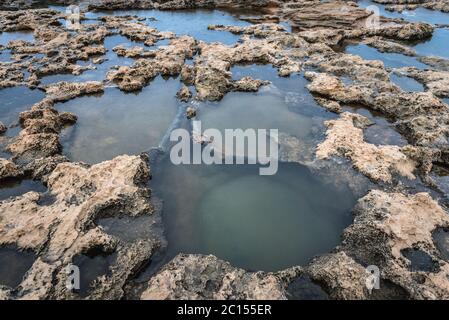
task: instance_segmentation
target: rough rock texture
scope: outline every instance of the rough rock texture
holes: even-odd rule
[[[0,180],[7,178],[15,178],[19,177],[23,175],[23,171],[15,164],[11,161],[6,159],[0,158]]]
[[[446,0],[440,0],[436,1],[428,0],[373,0],[377,3],[386,5],[386,9],[390,11],[396,11],[401,12],[404,10],[414,10],[419,7],[423,7],[427,9],[440,11],[445,12],[449,12],[449,2]]]
[[[306,72],[306,77],[312,81],[308,86],[309,90],[328,99],[342,103],[359,104],[366,106],[396,120],[398,129],[407,137],[410,142],[416,145],[446,149],[448,145],[447,141],[449,117],[448,106],[429,92],[405,92],[387,80],[388,74],[380,61],[365,61],[356,56],[346,54],[327,60],[319,65],[329,73]],[[328,73],[346,74],[354,80],[353,84],[346,85],[338,78]]]
[[[177,97],[183,102],[187,102],[192,96],[192,94],[187,86],[183,85],[179,91],[177,93]]]
[[[350,168],[348,161],[332,161],[332,156],[342,156],[373,181],[370,186],[390,191],[374,190],[360,200],[355,210],[355,222],[344,232],[343,243],[331,253],[317,258],[304,268],[296,267],[276,273],[250,272],[236,268],[212,256],[179,255],[155,274],[138,296],[145,299],[289,299],[288,286],[302,276],[308,276],[333,299],[372,299],[377,294],[366,291],[366,266],[372,264],[380,267],[382,279],[379,297],[430,299],[448,298],[448,261],[435,245],[432,235],[437,228],[449,228],[447,214],[427,193],[407,194],[417,191],[405,177],[421,176],[422,188],[435,187],[428,176],[434,162],[449,165],[449,125],[448,106],[439,99],[447,96],[449,62],[443,58],[418,56],[404,41],[428,39],[435,28],[429,24],[377,17],[349,1],[299,0],[295,1],[189,0],[156,1],[93,0],[89,8],[107,10],[140,8],[177,9],[232,7],[256,7],[262,9],[244,19],[257,23],[246,27],[212,25],[207,29],[217,32],[230,32],[241,37],[235,45],[202,42],[190,37],[156,30],[135,16],[104,16],[95,25],[83,24],[74,33],[61,22],[65,14],[49,9],[0,11],[0,32],[27,31],[34,33],[34,41],[12,41],[0,47],[0,52],[10,52],[11,62],[0,64],[0,88],[22,85],[38,88],[42,77],[61,73],[78,75],[104,62],[106,50],[104,43],[106,37],[118,34],[143,45],[131,47],[118,46],[113,49],[116,55],[135,59],[133,66],[113,66],[105,80],[125,91],[140,90],[157,76],[179,76],[184,85],[177,96],[186,103],[191,97],[190,87],[194,86],[197,100],[219,100],[230,91],[256,91],[268,81],[245,77],[235,81],[230,68],[240,64],[271,64],[283,78],[307,69],[308,87],[317,103],[340,116],[327,122],[327,137],[316,150],[318,159],[314,159],[315,148],[286,133],[280,133],[280,156],[283,161],[301,163],[336,185],[347,185],[359,195],[365,192],[367,179]],[[115,256],[107,274],[97,278],[87,297],[93,299],[120,299],[127,296],[135,276],[160,246],[160,235],[155,232],[153,238],[129,243],[107,234],[96,222],[97,218],[124,215],[156,214],[149,200],[149,191],[144,185],[149,173],[145,160],[135,156],[123,156],[92,166],[71,163],[60,153],[59,132],[76,121],[76,115],[56,112],[54,104],[86,94],[94,94],[103,92],[103,82],[63,83],[39,87],[46,91],[46,98],[20,115],[21,132],[7,147],[14,154],[11,160],[0,159],[0,179],[25,175],[43,181],[50,189],[45,195],[32,192],[0,203],[0,245],[12,244],[33,250],[38,257],[18,288],[0,288],[0,299],[42,299],[55,298],[76,299],[80,296],[66,289],[64,267],[78,256],[94,252]],[[373,145],[364,141],[364,131],[371,123],[364,117],[342,111],[348,104],[364,107],[389,118],[410,143],[406,147]],[[409,68],[389,70],[379,61],[369,61],[340,51],[348,42],[364,43],[383,52],[394,52],[416,57],[430,67],[426,71]],[[428,92],[406,93],[389,81],[391,71],[407,75],[423,83]],[[377,0],[391,5],[391,10],[412,9],[420,6],[445,11],[447,1],[416,3],[399,0]],[[6,0],[0,5],[9,9],[29,8],[37,3],[32,0]],[[427,256],[432,265],[419,271],[409,253]],[[277,22],[290,21],[295,32],[291,33]],[[185,114],[190,118],[196,116],[196,109],[188,107]],[[161,40],[169,40],[169,45],[157,46]],[[58,0],[70,4],[72,0]]]
[[[148,281],[148,286],[141,295],[141,299],[147,299],[151,300],[158,299],[186,299],[190,300],[209,299],[266,299],[270,300],[287,298],[286,287],[287,283],[292,279],[300,274],[300,268],[294,268],[276,273],[266,273],[262,272],[252,273],[233,267],[228,263],[218,259],[214,256],[192,255],[179,254],[152,278]]]
[[[57,102],[62,102],[83,95],[88,94],[99,93],[103,91],[103,84],[97,82],[75,83],[61,82],[45,87],[46,97],[40,102],[32,106],[31,110],[20,113],[20,123],[23,129],[15,139],[8,145],[7,149],[13,154],[14,158],[17,162],[27,164],[31,162],[35,159],[57,156],[61,151],[61,146],[59,140],[59,134],[64,127],[75,123],[77,119],[74,114],[64,112],[60,113],[52,106]],[[34,174],[36,177],[40,174]]]
[[[424,70],[420,70],[412,67],[402,68],[395,71],[399,73],[411,77],[424,84],[426,88],[436,96],[444,98],[449,96],[449,72],[447,71]]]
[[[48,178],[48,187],[53,200],[50,204],[40,205],[38,200],[43,196],[35,192],[30,192],[14,199],[0,203],[0,245],[13,244],[22,249],[30,249],[39,254],[39,258],[35,263],[20,286],[18,297],[35,298],[51,297],[52,281],[55,281],[55,270],[70,263],[73,257],[95,248],[105,252],[112,252],[119,246],[119,255],[118,264],[127,264],[133,268],[124,268],[113,272],[113,276],[101,280],[104,285],[98,286],[95,295],[99,297],[108,296],[119,298],[123,295],[123,283],[151,254],[158,242],[154,238],[151,242],[137,244],[121,249],[116,239],[108,235],[99,227],[95,226],[94,220],[106,216],[152,214],[153,210],[149,200],[149,190],[141,186],[149,177],[149,169],[144,159],[137,156],[120,156],[114,159],[90,167],[80,164],[60,163]],[[71,293],[66,292],[64,280],[56,283],[56,295],[60,297],[71,297]],[[44,286],[40,286],[40,281]]]
[[[413,172],[416,166],[415,162],[404,154],[401,147],[395,146],[378,146],[364,142],[363,129],[369,124],[369,120],[361,115],[346,112],[341,114],[340,119],[327,121],[326,125],[328,129],[326,133],[327,137],[325,141],[318,145],[316,154],[319,159],[326,159],[333,155],[338,155],[350,158],[354,166],[361,172],[370,178],[374,180],[386,182],[391,182],[393,173],[396,173],[411,179],[415,178]]]
[[[132,67],[120,67],[118,70],[112,71],[108,74],[108,80],[117,83],[120,89],[126,91],[134,91],[139,90],[158,75],[167,76],[177,76],[181,71],[186,59],[192,58],[196,50],[196,40],[188,36],[182,36],[171,40],[169,45],[162,47],[155,51],[154,57],[152,60],[142,59],[137,60]]]
[[[449,224],[449,215],[426,193],[420,193],[413,195],[406,195],[398,193],[390,193],[374,190],[360,200],[355,210],[355,219],[353,224],[344,231],[342,249],[356,260],[366,265],[375,265],[379,267],[382,278],[390,281],[406,290],[410,297],[414,299],[447,299],[449,295],[449,266],[448,261],[443,260],[435,246],[432,236],[433,231],[439,227],[447,228]],[[407,249],[419,249],[429,256],[438,266],[434,271],[412,271],[413,261],[408,260],[402,253]]]
[[[324,255],[313,260],[307,269],[307,273],[316,281],[322,284],[332,299],[357,300],[368,298],[368,291],[365,284],[366,282],[367,274],[364,267],[353,260],[353,259],[343,252],[337,252],[339,253]]]

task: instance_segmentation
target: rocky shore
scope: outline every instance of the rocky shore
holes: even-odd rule
[[[30,178],[42,181],[49,188],[47,193],[31,192],[0,202],[0,245],[34,252],[37,258],[17,288],[0,287],[0,299],[79,299],[78,293],[67,290],[65,268],[77,256],[94,252],[117,255],[107,275],[99,277],[86,299],[307,299],[316,296],[333,299],[449,299],[449,217],[444,203],[434,194],[445,194],[431,174],[433,166],[449,166],[449,106],[442,100],[449,97],[449,61],[442,58],[418,56],[408,44],[412,41],[429,39],[434,31],[434,25],[381,17],[378,26],[371,28],[367,22],[372,15],[351,1],[284,1],[264,0],[251,2],[256,14],[248,19],[256,23],[246,26],[209,25],[209,31],[233,33],[241,38],[235,45],[212,43],[151,28],[134,16],[106,16],[99,19],[97,25],[82,24],[77,32],[69,31],[60,21],[65,15],[52,9],[32,8],[37,4],[31,0],[10,0],[0,6],[0,32],[32,31],[35,42],[19,40],[9,42],[2,50],[11,50],[12,62],[0,63],[0,89],[18,86],[37,88],[45,93],[45,98],[20,114],[18,120],[21,130],[17,137],[6,138],[10,159],[0,158],[0,180]],[[114,85],[126,93],[140,90],[158,76],[178,76],[184,85],[176,96],[182,101],[218,101],[231,91],[254,92],[269,84],[268,80],[248,77],[234,79],[231,69],[235,64],[271,64],[282,78],[302,72],[309,82],[307,88],[322,107],[336,115],[335,119],[327,121],[324,140],[316,147],[313,165],[340,157],[349,160],[355,169],[372,181],[375,188],[359,199],[353,211],[353,223],[343,232],[341,244],[329,253],[315,258],[309,264],[275,272],[252,272],[238,268],[213,256],[180,254],[163,266],[145,284],[133,282],[142,268],[152,260],[165,241],[161,232],[155,231],[151,239],[126,242],[105,232],[96,222],[105,217],[154,217],[154,230],[159,230],[160,216],[147,185],[150,169],[147,155],[124,155],[93,165],[72,162],[62,154],[60,135],[63,128],[76,124],[77,115],[57,111],[54,104],[86,95],[102,93],[107,86]],[[150,47],[162,39],[169,44],[155,48],[117,46],[113,50],[117,55],[134,59],[132,65],[111,68],[103,82],[60,82],[50,85],[41,84],[42,77],[61,73],[78,75],[97,66],[76,63],[105,55],[105,37],[117,34]],[[247,8],[245,1],[219,0],[189,1],[138,1],[101,0],[89,2],[88,10],[143,9]],[[394,52],[416,57],[428,64],[428,68],[387,68],[381,61],[365,60],[358,56],[345,53],[338,48],[349,41],[366,44],[383,52]],[[408,143],[404,146],[374,144],[366,141],[364,132],[373,124],[367,117],[342,109],[352,105],[362,106],[390,120]],[[435,10],[448,11],[447,2],[379,1],[395,11],[410,6],[420,6]],[[390,74],[405,75],[423,84],[425,92],[406,92],[390,81]],[[366,286],[366,266],[377,265],[381,271],[381,289],[369,292]],[[291,143],[285,159],[298,162],[300,144]],[[403,179],[420,182],[425,191],[404,187]],[[293,25],[293,33],[282,25],[281,20]],[[447,241],[438,241],[435,236],[438,232]],[[419,258],[429,262],[424,266],[416,262]],[[62,0],[55,3],[68,4],[72,2]]]

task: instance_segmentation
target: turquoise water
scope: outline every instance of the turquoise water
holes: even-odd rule
[[[200,165],[190,165],[174,166],[167,161],[155,169],[151,185],[157,195],[164,199],[163,215],[168,246],[168,257],[174,256],[178,252],[212,254],[229,261],[235,266],[253,270],[277,270],[291,266],[306,263],[315,255],[327,252],[339,243],[342,230],[351,223],[351,209],[356,201],[349,190],[333,188],[319,180],[305,167],[298,164],[281,164],[278,173],[272,176],[259,176],[256,166],[244,165],[236,166],[216,165],[212,166]]]

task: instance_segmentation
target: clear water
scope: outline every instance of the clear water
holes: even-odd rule
[[[250,25],[250,23],[240,20],[231,14],[224,11],[216,10],[193,10],[171,11],[145,10],[117,10],[119,11],[97,12],[90,12],[85,17],[90,19],[97,18],[106,15],[133,15],[146,18],[145,23],[150,26],[156,28],[160,31],[171,31],[178,35],[189,35],[199,40],[207,42],[213,42],[218,41],[225,44],[233,44],[239,40],[239,36],[226,32],[211,31],[207,29],[208,25],[215,24],[245,26]]]
[[[361,57],[366,60],[379,60],[383,62],[385,67],[394,68],[399,68],[411,66],[420,69],[430,68],[419,61],[414,57],[412,57],[397,53],[381,53],[376,49],[369,46],[365,44],[358,44],[356,45],[347,45],[345,52],[350,54],[357,55]]]
[[[37,90],[32,90],[25,86],[20,86],[16,87],[5,88],[0,90],[0,121],[8,127],[12,125],[18,124],[20,112],[30,109],[32,105],[42,100],[45,96],[44,92]],[[6,135],[16,134],[18,130],[7,130]]]
[[[420,92],[424,91],[424,86],[419,82],[412,78],[405,76],[398,75],[394,73],[390,75],[390,80],[397,85],[404,91],[409,92]]]
[[[402,18],[405,20],[413,22],[424,22],[432,24],[449,24],[449,13],[431,10],[423,8],[418,8],[415,10],[405,10],[401,13],[397,12],[392,12],[385,10],[385,6],[374,2],[369,0],[358,0],[357,2],[360,7],[365,8],[369,6],[374,5],[378,7],[380,11],[380,15],[391,18]]]
[[[86,96],[63,103],[56,106],[58,110],[72,112],[78,116],[78,120],[76,124],[64,130],[61,137],[61,141],[63,145],[63,152],[73,161],[81,161],[92,164],[111,159],[118,155],[125,154],[139,154],[152,148],[158,147],[162,139],[178,112],[179,103],[174,96],[179,89],[181,83],[176,79],[164,80],[158,77],[148,86],[138,93],[125,93],[116,88],[107,88],[102,96]]]
[[[431,39],[427,41],[417,44],[413,48],[419,55],[428,56],[437,56],[443,58],[449,59],[449,52],[448,48],[449,38],[449,28],[439,28],[435,29]],[[447,23],[449,23],[449,19],[448,17]]]
[[[335,189],[315,178],[307,168],[298,164],[281,164],[278,173],[272,176],[259,176],[257,167],[249,165],[230,166],[182,165],[178,167],[166,162],[155,170],[153,180],[151,184],[157,195],[164,199],[163,216],[168,244],[168,256],[172,257],[179,252],[212,254],[229,261],[236,266],[252,270],[277,270],[291,266],[306,263],[315,255],[327,252],[339,243],[342,230],[351,223],[351,209],[355,202],[349,190]]]
[[[435,25],[442,24],[440,25],[445,25],[449,24],[449,13],[431,10],[423,8],[418,8],[415,10],[405,10],[401,13],[395,12],[390,12],[385,10],[385,6],[375,3],[369,0],[359,0],[358,2],[359,6],[365,8],[369,6],[374,5],[378,7],[382,16],[392,18],[402,18],[405,20],[412,22],[423,22]],[[426,41],[417,44],[413,47],[419,55],[428,55],[437,56],[445,58],[449,58],[449,54],[446,45],[449,39],[449,30],[446,28],[440,28],[435,30],[432,38]]]
[[[10,179],[4,180],[6,179],[0,181],[0,201],[3,200],[22,195],[30,191],[40,192],[44,192],[48,189],[39,181],[25,179],[25,180]]]
[[[353,107],[345,106],[342,111],[348,111],[353,113],[357,113],[369,119],[373,124],[364,129],[364,140],[369,143],[377,145],[392,145],[405,146],[407,143],[406,139],[395,130],[394,124],[389,121],[380,115],[374,112],[362,107]]]
[[[93,253],[85,254],[78,255],[74,257],[72,263],[79,267],[80,273],[80,289],[76,291],[83,297],[87,296],[90,291],[91,291],[94,280],[101,276],[107,276],[111,274],[110,267],[116,259],[116,254],[109,254],[101,252],[97,252]]]
[[[22,281],[23,277],[33,264],[35,260],[35,256],[32,252],[26,251],[19,251],[18,249],[11,247],[0,247],[0,285],[4,285],[13,288],[17,287],[20,283]]]
[[[28,32],[18,31],[16,32],[6,32],[0,33],[0,45],[7,46],[10,41],[17,40],[22,40],[30,42],[34,42],[34,36],[33,32]]]

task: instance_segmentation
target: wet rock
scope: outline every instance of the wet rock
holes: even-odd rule
[[[259,272],[255,273],[249,272],[233,267],[228,263],[218,259],[214,256],[192,255],[179,254],[170,262],[166,265],[154,276],[149,281],[147,287],[141,295],[141,299],[157,300],[176,299],[187,299],[191,300],[204,299],[270,299],[287,299],[286,286],[292,279],[300,274],[300,268],[293,268],[287,271],[276,273],[269,273]]]
[[[402,68],[397,71],[408,76],[424,84],[426,88],[430,91],[435,95],[442,98],[449,97],[449,71],[420,70],[412,67]]]
[[[396,173],[411,179],[415,178],[413,172],[416,167],[416,162],[407,157],[398,146],[375,146],[364,141],[363,130],[369,120],[361,115],[346,112],[341,114],[340,119],[327,121],[326,125],[328,129],[326,133],[327,137],[325,141],[318,145],[316,154],[319,159],[326,159],[333,155],[338,155],[350,158],[354,166],[361,172],[370,178],[377,181],[392,182],[392,175]]]
[[[449,232],[443,228],[438,228],[434,231],[433,236],[435,245],[437,248],[441,256],[441,258],[449,262]]]
[[[328,294],[323,290],[320,286],[313,282],[307,274],[303,274],[292,281],[287,288],[288,296],[288,300],[328,300],[329,298]]]
[[[25,111],[20,114],[20,122],[23,129],[15,139],[6,148],[13,154],[15,159],[22,163],[28,163],[34,159],[53,156],[58,154],[61,150],[61,146],[59,142],[59,133],[66,125],[70,125],[76,122],[76,118],[73,114],[65,113],[59,113],[52,106],[51,102],[45,100],[32,107],[30,111]]]
[[[375,2],[386,5],[386,9],[390,11],[394,11],[401,12],[404,10],[414,10],[419,7],[423,7],[428,9],[441,11],[445,12],[449,12],[449,3],[446,1],[430,1],[426,2],[413,0],[375,0]]]
[[[184,65],[182,68],[180,76],[182,81],[187,85],[193,85],[195,80],[195,71],[193,66],[189,65]]]
[[[131,20],[131,17],[127,16],[123,17],[109,16],[105,16],[100,19],[105,22],[107,27],[113,29],[119,30],[119,33],[124,36],[133,41],[141,42],[148,46],[153,46],[157,42],[161,40],[174,38],[176,36],[171,32],[160,32],[156,29],[150,27],[142,22],[136,22]],[[133,56],[133,53],[139,52],[139,47],[135,47],[127,50],[129,56]],[[124,52],[123,48],[119,47],[117,50]]]
[[[89,3],[89,9],[104,10],[133,9],[150,9],[171,10],[188,9],[209,8],[209,9],[222,7],[229,8],[234,8],[241,7],[245,8],[252,7],[263,7],[277,3],[271,0],[264,0],[252,1],[251,3],[241,0],[235,0],[231,1],[225,0],[212,0],[186,1],[182,0],[164,1],[140,0],[141,1],[132,2],[121,0],[100,0]]]
[[[142,187],[149,177],[149,170],[145,161],[137,156],[122,156],[90,167],[82,164],[60,163],[48,178],[48,187],[55,200],[51,203],[44,206],[38,204],[41,194],[30,192],[18,198],[0,203],[0,244],[15,244],[20,248],[33,250],[41,253],[40,258],[33,266],[24,282],[18,296],[37,296],[41,299],[49,294],[48,288],[54,285],[51,281],[56,281],[56,295],[60,297],[71,297],[71,293],[65,291],[65,282],[57,281],[53,272],[68,264],[75,255],[86,252],[94,248],[101,248],[105,251],[115,250],[118,242],[93,224],[94,220],[104,215],[111,216],[122,214],[133,216],[152,213],[148,190]],[[148,248],[145,244],[135,244],[144,251],[135,248],[130,251],[123,249],[125,255],[119,264],[126,264],[126,254],[129,258],[128,265],[149,255]],[[97,287],[100,293],[102,287],[106,292],[118,290],[126,279],[122,277],[136,269],[124,267],[127,271],[120,270],[121,274],[112,280],[105,281],[106,285]],[[111,284],[117,281],[121,282],[117,288]],[[60,271],[57,277],[63,277],[64,272]],[[46,283],[43,287],[39,286],[40,282]],[[34,282],[29,279],[41,279]],[[152,246],[157,244],[153,239]],[[16,212],[22,212],[18,217]]]
[[[200,100],[207,100],[216,101],[222,99],[225,93],[233,90],[234,86],[230,69],[233,65],[257,63],[262,64],[271,64],[277,68],[280,76],[287,76],[293,73],[300,72],[302,64],[300,60],[306,55],[303,46],[307,46],[307,43],[299,37],[279,31],[273,26],[269,24],[255,26],[241,27],[209,26],[212,28],[234,32],[240,32],[245,34],[243,41],[232,47],[217,43],[207,43],[201,42],[198,46],[200,52],[194,64],[195,72],[195,86],[197,93],[196,98]],[[258,87],[263,83],[253,82],[248,78],[236,85],[246,86],[251,83],[250,89]],[[258,38],[252,38],[248,36],[257,34]],[[295,49],[291,49],[292,45]]]
[[[421,56],[417,59],[420,61],[439,70],[445,71],[449,71],[449,60],[443,58],[431,56]]]
[[[307,87],[310,91],[323,97],[343,103],[363,105],[397,121],[396,127],[408,138],[409,142],[419,146],[439,148],[445,148],[449,145],[447,141],[449,117],[447,105],[437,98],[430,92],[405,92],[389,81],[389,76],[380,61],[366,61],[357,56],[342,54],[338,54],[333,57],[317,63],[320,68],[330,73],[305,72],[305,77],[312,81]],[[338,78],[331,74],[347,75],[353,80],[352,84],[346,85]],[[315,64],[314,57],[308,64]]]
[[[104,90],[104,86],[101,82],[93,81],[89,81],[87,82],[82,82],[78,83],[72,82],[61,82],[54,84],[49,85],[45,87],[46,94],[46,98],[54,103],[59,102],[63,102],[74,98],[79,96],[93,94],[102,93]]]
[[[107,78],[108,80],[118,84],[119,88],[124,91],[134,91],[142,89],[148,82],[158,75],[167,76],[174,76],[179,75],[184,65],[186,59],[192,58],[196,50],[196,42],[192,37],[186,36],[180,36],[182,37],[172,39],[169,45],[161,48],[155,51],[155,55],[152,60],[144,59],[139,59],[130,67],[121,67],[117,70],[109,71]]]
[[[15,164],[11,161],[6,159],[0,158],[0,180],[7,178],[17,178],[23,175],[23,171]]]
[[[341,105],[338,102],[322,98],[316,97],[315,96],[315,101],[320,105],[326,109],[331,112],[337,113],[341,113],[342,111]]]
[[[267,81],[255,79],[249,76],[248,76],[234,82],[234,90],[236,91],[251,92],[257,92],[261,86],[268,85],[271,81]]]
[[[59,155],[49,157],[34,159],[30,162],[24,167],[24,171],[29,173],[33,179],[41,180],[43,183],[47,183],[48,177],[51,173],[57,166],[59,164],[65,162],[70,162],[65,156]]]
[[[159,242],[154,240],[139,240],[130,244],[125,244],[118,248],[118,256],[115,262],[110,269],[111,274],[107,276],[102,276],[97,280],[93,289],[88,298],[90,299],[103,300],[117,300],[122,298],[126,294],[125,290],[128,280],[137,275],[137,274],[149,261],[154,252],[158,249]]]
[[[2,134],[6,132],[7,131],[7,127],[0,121],[0,134]]]
[[[192,94],[187,86],[183,85],[180,90],[176,93],[177,98],[183,102],[187,102],[192,96]]]
[[[133,58],[151,58],[155,56],[155,52],[153,51],[145,51],[143,47],[138,47],[126,48],[122,46],[117,46],[113,48],[113,51],[117,53],[118,56]]]
[[[196,108],[192,107],[188,107],[186,111],[186,115],[188,119],[192,119],[192,118],[196,117],[197,113],[197,112]]]
[[[353,300],[368,299],[368,291],[366,288],[366,282],[367,274],[364,267],[357,263],[353,259],[343,252],[339,252],[321,256],[313,260],[307,268],[307,272],[311,278],[319,283],[324,284],[325,290],[330,296],[333,299]]]
[[[404,289],[412,299],[446,299],[449,294],[449,264],[438,256],[432,237],[433,231],[440,226],[446,228],[449,224],[449,218],[446,212],[426,193],[420,193],[413,195],[406,195],[399,193],[388,193],[377,190],[373,190],[359,201],[355,209],[355,219],[353,224],[344,231],[342,250],[359,262],[365,265],[376,265],[380,270],[382,279],[385,279]],[[411,271],[410,262],[401,252],[410,248],[421,250],[440,266],[438,271]]]

